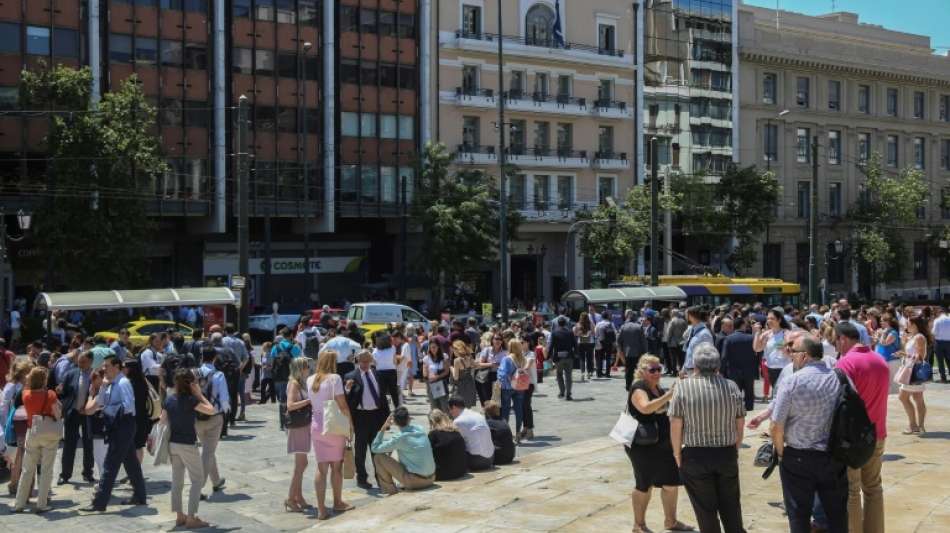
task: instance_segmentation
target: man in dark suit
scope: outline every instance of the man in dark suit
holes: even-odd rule
[[[715,336],[715,346],[722,355],[723,344],[726,338],[735,331],[734,322],[731,317],[726,316],[720,319],[720,331]]]
[[[78,353],[75,365],[63,374],[63,380],[58,389],[64,423],[64,438],[61,471],[58,482],[59,486],[68,483],[72,475],[76,449],[81,429],[82,437],[83,463],[82,478],[89,483],[94,483],[93,470],[94,463],[93,448],[91,434],[83,409],[89,394],[91,379],[92,354],[88,350]]]
[[[756,354],[753,348],[753,335],[749,333],[743,319],[737,317],[734,321],[734,332],[723,338],[721,345],[721,374],[735,382],[744,393],[745,409],[750,412],[754,407],[754,384],[758,369]]]
[[[358,354],[357,367],[344,377],[346,399],[353,418],[355,439],[354,451],[357,474],[357,485],[365,490],[373,487],[369,482],[365,464],[367,447],[372,443],[376,435],[388,418],[390,409],[385,396],[381,393],[379,376],[375,370],[371,368],[373,357],[369,351],[363,351]]]
[[[622,352],[624,358],[626,391],[630,389],[640,357],[648,350],[646,338],[643,330],[640,324],[636,320],[636,313],[632,310],[627,310],[625,314],[626,321],[620,329],[617,336],[618,349]]]

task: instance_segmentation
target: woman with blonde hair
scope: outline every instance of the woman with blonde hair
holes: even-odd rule
[[[451,375],[454,388],[454,393],[462,398],[467,408],[473,408],[477,401],[474,374],[474,362],[471,349],[466,343],[461,340],[456,340],[452,345],[453,358],[451,370]]]
[[[336,372],[337,353],[332,350],[327,350],[319,354],[315,373],[307,379],[307,388],[312,408],[312,420],[310,428],[312,444],[317,463],[315,482],[317,501],[318,519],[323,520],[329,518],[330,514],[325,505],[327,474],[329,470],[333,497],[333,511],[340,513],[354,508],[342,499],[342,465],[346,438],[339,435],[324,435],[324,407],[327,402],[336,402],[339,409],[349,420],[352,429],[352,419],[344,394],[342,379]]]
[[[23,357],[15,360],[6,378],[6,382],[0,400],[0,422],[5,423],[11,410],[17,410],[18,398],[26,383],[27,377],[35,365],[27,358]],[[13,496],[16,492],[25,450],[24,446],[26,434],[26,421],[25,413],[22,417],[14,419],[14,431],[17,444],[13,451],[8,448],[7,461],[10,468],[10,481],[8,485],[8,493]]]
[[[311,440],[310,429],[312,416],[310,400],[307,391],[307,379],[310,375],[310,366],[312,359],[305,357],[298,357],[291,362],[287,396],[287,453],[294,455],[294,470],[291,481],[288,496],[284,503],[285,510],[289,512],[303,512],[309,505],[304,498],[302,490],[302,484],[303,476],[308,464],[307,456],[311,447]]]
[[[458,428],[447,414],[441,410],[435,409],[429,413],[430,430],[428,435],[436,467],[436,480],[442,481],[457,479],[468,473],[467,456],[465,441]]]
[[[530,383],[521,388],[525,380],[521,377],[526,371],[527,361],[523,351],[523,345],[520,339],[512,338],[508,344],[508,354],[502,361],[498,370],[498,380],[501,390],[501,419],[508,423],[513,406],[516,423],[515,442],[520,444],[520,439],[524,416],[524,404],[525,392]]]
[[[651,531],[646,524],[646,511],[654,487],[660,487],[665,518],[664,529],[676,531],[693,531],[693,527],[684,524],[677,519],[677,508],[678,486],[682,485],[673,453],[670,435],[670,423],[665,411],[673,394],[673,387],[667,392],[660,387],[660,379],[663,369],[659,358],[649,353],[640,357],[627,402],[627,410],[641,425],[648,428],[647,433],[655,437],[655,442],[635,442],[625,448],[634,470],[635,488],[632,494],[632,503],[634,514],[634,533]]]

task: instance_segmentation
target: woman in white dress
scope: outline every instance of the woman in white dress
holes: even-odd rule
[[[924,434],[925,428],[926,405],[924,399],[925,381],[917,381],[917,377],[912,375],[910,384],[901,384],[899,398],[908,417],[909,427],[901,433],[908,435],[913,434],[918,435]],[[912,367],[916,364],[926,360],[928,341],[928,335],[927,320],[921,316],[916,316],[908,320],[903,353],[903,365]]]

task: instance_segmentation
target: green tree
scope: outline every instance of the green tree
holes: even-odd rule
[[[848,217],[854,226],[853,238],[856,249],[857,259],[864,268],[860,269],[867,282],[862,285],[871,287],[879,281],[886,281],[898,278],[901,274],[900,265],[904,262],[896,260],[903,252],[901,229],[918,224],[917,211],[924,203],[929,190],[922,171],[909,167],[905,168],[896,173],[887,173],[882,170],[881,156],[876,152],[861,169],[865,177],[864,189],[857,203],[849,211]]]
[[[637,185],[628,190],[626,197],[622,204],[610,203],[603,204],[591,211],[578,213],[577,220],[591,220],[596,222],[585,224],[580,233],[580,249],[582,254],[603,270],[608,282],[621,274],[624,268],[649,241],[651,229],[650,211],[651,207],[651,195],[649,186]],[[670,209],[677,213],[681,206],[679,197],[674,194],[660,194],[660,209]],[[662,227],[652,228],[653,231],[662,231]]]
[[[421,231],[423,253],[418,258],[420,269],[427,273],[433,281],[438,281],[440,302],[444,300],[444,289],[455,282],[459,275],[482,263],[496,260],[499,246],[500,213],[499,208],[499,190],[491,176],[480,170],[461,169],[453,174],[449,172],[452,156],[443,144],[428,143],[424,149],[419,193],[413,203],[412,214]],[[509,210],[508,223],[508,235],[511,240],[516,236],[521,217],[517,210]],[[515,170],[511,168],[506,171],[510,176]]]
[[[54,286],[61,285],[73,290],[136,287],[147,283],[146,253],[153,233],[147,214],[147,199],[153,195],[153,180],[167,170],[157,137],[148,126],[154,124],[155,110],[146,101],[140,85],[134,75],[113,92],[105,93],[95,108],[90,103],[91,74],[88,68],[76,69],[58,66],[21,73],[20,102],[23,109],[51,109],[46,145],[50,158],[48,188],[41,193],[45,198],[37,208],[34,225],[38,251],[51,262]]]

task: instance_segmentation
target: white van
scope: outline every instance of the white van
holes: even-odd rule
[[[422,314],[407,306],[394,303],[373,302],[353,303],[349,308],[347,314],[347,323],[355,323],[359,326],[376,325],[387,325],[391,323],[402,323],[418,328],[423,328],[427,334],[430,330],[430,323]]]

